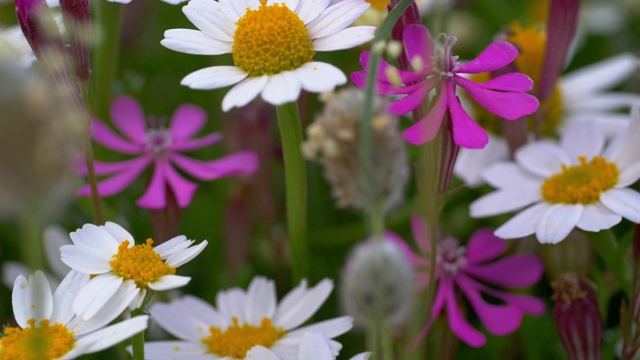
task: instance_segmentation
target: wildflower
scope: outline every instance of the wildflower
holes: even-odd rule
[[[492,43],[477,58],[462,65],[457,61],[458,57],[452,55],[452,50],[457,38],[440,33],[444,46],[443,52],[435,48],[427,28],[421,25],[411,24],[404,29],[403,38],[407,58],[412,65],[413,71],[400,71],[382,60],[377,77],[377,93],[389,95],[407,95],[390,103],[388,110],[395,115],[404,115],[416,109],[429,98],[429,93],[436,89],[437,99],[425,116],[403,133],[405,140],[416,145],[431,141],[436,135],[445,115],[448,111],[452,119],[454,141],[458,146],[470,148],[482,148],[488,143],[488,137],[485,131],[473,121],[462,107],[455,93],[455,85],[460,86],[474,99],[489,111],[505,119],[512,120],[531,114],[537,110],[539,104],[536,98],[526,93],[533,87],[532,80],[522,73],[508,73],[486,82],[479,84],[465,78],[461,74],[472,74],[495,71],[501,69],[512,62],[518,55],[518,50],[511,44],[501,41]],[[366,75],[369,52],[363,52],[360,61],[365,70],[353,73],[351,78],[360,88],[365,86]]]
[[[507,239],[526,236],[535,233],[540,243],[556,243],[564,239],[574,227],[594,232],[610,228],[620,222],[622,217],[640,223],[640,193],[627,187],[640,179],[640,145],[637,140],[640,136],[640,108],[634,108],[627,129],[605,146],[605,136],[597,126],[574,123],[568,126],[563,133],[559,144],[549,141],[541,141],[524,146],[515,153],[515,162],[500,162],[487,169],[483,174],[484,179],[498,190],[475,200],[470,206],[471,216],[476,217],[491,216],[525,208],[495,231],[496,236]]]
[[[504,292],[485,285],[487,284],[506,288],[531,286],[541,278],[543,269],[542,263],[536,256],[529,254],[518,254],[496,259],[506,251],[506,243],[493,235],[491,229],[485,228],[476,231],[471,237],[466,247],[459,245],[458,240],[452,237],[445,238],[437,242],[435,277],[437,284],[437,290],[431,315],[421,335],[426,334],[438,314],[446,308],[450,328],[455,335],[472,347],[482,347],[486,342],[485,336],[466,321],[460,309],[457,295],[459,290],[468,301],[478,317],[489,333],[496,335],[504,335],[514,332],[520,326],[523,314],[542,315],[544,311],[544,303],[535,297]],[[412,220],[413,234],[422,252],[428,254],[430,248],[425,225],[418,216],[414,216]],[[418,282],[423,286],[428,285],[429,255],[411,255],[412,262],[418,271]],[[491,304],[484,299],[483,294],[500,300],[502,304]]]
[[[136,204],[142,207],[153,209],[164,208],[167,203],[167,186],[173,192],[179,207],[183,208],[189,205],[196,189],[197,185],[185,179],[175,170],[174,165],[185,172],[201,180],[213,180],[224,176],[245,175],[253,173],[258,165],[257,156],[251,151],[240,151],[217,160],[205,162],[189,158],[180,153],[195,150],[215,143],[221,139],[221,134],[213,133],[201,138],[192,138],[203,127],[206,120],[206,114],[201,108],[187,104],[181,106],[173,113],[168,129],[159,121],[150,120],[152,126],[146,128],[144,115],[140,106],[134,99],[127,97],[120,97],[111,105],[111,113],[114,123],[127,138],[120,137],[101,121],[96,119],[92,120],[92,135],[95,141],[115,151],[139,156],[133,159],[114,163],[95,162],[96,175],[112,175],[111,177],[98,183],[98,193],[103,196],[111,196],[120,192],[138,178],[147,167],[153,164],[153,174],[148,187],[143,196],[137,200]],[[90,196],[90,187],[86,185],[76,193],[81,196]],[[86,174],[86,167],[82,167],[78,170]]]
[[[306,158],[319,161],[324,166],[324,175],[333,188],[333,193],[340,207],[351,206],[360,209],[366,209],[368,202],[368,195],[362,187],[362,175],[359,152],[361,116],[364,100],[364,92],[356,88],[348,88],[326,96],[325,108],[307,128],[308,140],[302,145]],[[372,188],[371,193],[376,200],[384,201],[384,210],[390,210],[402,201],[405,187],[409,177],[409,170],[406,149],[397,128],[397,118],[384,111],[388,102],[380,97],[375,97],[372,124],[372,168],[370,172]]]
[[[84,354],[100,351],[112,346],[146,329],[149,316],[142,315],[105,327],[123,311],[112,304],[103,307],[90,319],[83,320],[73,314],[70,305],[78,291],[89,282],[90,275],[71,271],[53,294],[44,274],[38,271],[27,280],[23,275],[17,278],[13,289],[12,300],[14,315],[19,327],[5,327],[0,341],[0,358],[5,360],[20,359],[74,359]]]
[[[218,293],[216,299],[216,308],[193,296],[186,296],[170,303],[158,303],[150,308],[151,315],[160,326],[179,339],[175,341],[158,341],[145,343],[145,355],[147,359],[190,359],[197,356],[215,359],[261,359],[271,352],[280,358],[294,360],[304,335],[308,332],[315,332],[320,334],[330,346],[330,354],[335,357],[341,347],[339,343],[331,339],[344,333],[352,327],[352,319],[348,317],[337,318],[299,327],[313,315],[328,297],[333,287],[332,281],[326,279],[308,290],[306,280],[286,295],[278,305],[277,301],[274,282],[261,277],[256,277],[251,282],[247,291],[236,288]]]
[[[330,91],[338,85],[346,83],[346,78],[342,71],[327,63],[313,61],[315,52],[347,49],[364,43],[372,39],[375,28],[370,26],[347,27],[371,6],[362,0],[344,0],[330,5],[330,1],[296,0],[192,0],[182,9],[186,16],[199,30],[179,29],[167,30],[161,44],[170,49],[191,54],[214,55],[229,53],[233,56],[234,66],[215,66],[195,71],[184,78],[181,84],[194,89],[216,89],[236,84],[225,96],[222,103],[223,110],[244,106],[259,94],[267,102],[274,105],[280,105],[297,100],[301,89],[315,93]]]
[[[79,292],[73,303],[73,310],[85,320],[92,318],[105,304],[124,304],[132,309],[138,308],[142,305],[149,289],[159,291],[173,289],[184,286],[190,281],[190,277],[175,275],[176,268],[195,258],[208,244],[206,240],[192,247],[194,240],[189,240],[183,235],[174,238],[156,247],[152,247],[153,239],[148,239],[144,244],[134,245],[134,239],[123,227],[108,221],[103,227],[87,224],[69,235],[74,245],[65,245],[60,248],[62,261],[74,270],[93,276],[89,284]]]

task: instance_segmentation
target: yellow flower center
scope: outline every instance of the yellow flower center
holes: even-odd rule
[[[142,288],[166,275],[175,275],[176,269],[164,263],[159,254],[155,252],[152,246],[153,240],[148,238],[145,244],[137,245],[129,247],[130,241],[126,240],[121,243],[116,254],[110,264],[115,274],[127,280],[133,279],[137,286]]]
[[[544,58],[547,38],[545,29],[540,27],[532,26],[522,26],[519,22],[514,22],[509,27],[507,34],[507,40],[511,43],[518,47],[520,53],[515,61],[518,71],[528,75],[534,82],[534,86],[538,83],[542,69]]]
[[[5,360],[31,360],[54,359],[60,358],[71,350],[75,344],[75,340],[66,327],[58,323],[49,327],[50,321],[46,319],[41,321],[38,327],[35,326],[35,318],[28,320],[29,326],[23,329],[16,327],[8,327],[4,328],[2,336],[0,339],[0,359]]]
[[[261,0],[261,6],[256,10],[247,9],[247,11],[236,23],[237,28],[234,34],[232,52],[234,64],[251,76],[271,75],[298,68],[305,63],[312,61],[314,54],[313,46],[306,27],[300,18],[286,6],[277,3],[267,7],[266,0]]]
[[[282,328],[275,328],[272,324],[270,318],[263,318],[260,326],[255,326],[247,324],[239,325],[238,320],[235,316],[232,320],[233,324],[223,331],[219,328],[214,326],[210,327],[211,336],[202,339],[201,341],[208,346],[209,353],[215,354],[221,357],[244,358],[247,352],[254,346],[259,345],[269,348],[278,340],[287,334]]]
[[[371,8],[381,11],[387,9],[387,5],[389,4],[390,0],[364,0],[368,3],[371,4]]]
[[[589,163],[584,155],[579,157],[580,164],[572,166],[562,165],[562,173],[556,174],[545,180],[541,188],[544,200],[553,204],[592,204],[598,201],[601,193],[615,186],[618,182],[619,170],[615,163],[608,162],[604,157],[594,156]]]

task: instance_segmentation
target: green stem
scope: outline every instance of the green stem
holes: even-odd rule
[[[94,210],[96,224],[99,225],[104,223],[104,217],[102,211],[100,197],[97,186],[97,179],[94,164],[94,156],[91,141],[91,116],[88,84],[85,82],[81,82],[80,87],[84,104],[84,110],[86,118],[86,132],[83,137],[83,146],[85,154],[85,158],[87,169],[89,185],[90,185],[92,203]]]
[[[39,214],[31,212],[23,212],[18,220],[18,226],[20,237],[20,255],[28,267],[33,271],[40,269],[46,269],[47,265],[44,253],[43,240],[42,242],[43,230]]]
[[[616,279],[623,291],[628,295],[631,289],[632,284],[627,269],[627,263],[623,255],[618,252],[618,243],[614,235],[611,230],[602,230],[598,232],[585,232],[591,239],[594,248]]]
[[[391,327],[387,324],[382,321],[379,322],[380,328],[380,339],[383,357],[384,360],[394,360],[393,344],[393,340],[392,336]]]
[[[377,321],[374,319],[368,319],[368,327],[366,335],[367,350],[377,355],[380,349],[379,346],[379,336],[378,331],[379,329]]]
[[[99,118],[104,119],[108,118],[109,108],[113,94],[113,87],[117,66],[120,47],[120,34],[122,19],[123,5],[107,1],[96,1],[96,10],[97,30],[92,32],[97,36],[97,46],[93,63],[94,65],[92,73],[94,85],[94,94],[96,102],[96,114]]]
[[[383,237],[385,226],[385,215],[384,211],[385,205],[385,198],[375,200],[371,206],[370,215],[371,231],[374,238],[381,241]],[[365,175],[364,177],[369,177]]]
[[[132,338],[133,360],[144,360],[144,349],[145,335],[145,331],[141,331],[133,336]],[[131,316],[132,318],[136,316],[144,314],[144,307],[142,306],[134,311],[133,310]]]
[[[287,224],[292,260],[292,267],[293,279],[296,284],[307,277],[309,264],[307,236],[307,191],[306,164],[301,150],[302,140],[302,131],[300,117],[297,103],[292,102],[276,107],[279,127],[282,140],[285,170]]]

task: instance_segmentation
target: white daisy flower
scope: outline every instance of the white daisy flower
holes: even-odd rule
[[[312,288],[307,288],[306,280],[288,293],[278,305],[274,282],[262,277],[254,277],[247,291],[237,288],[217,293],[216,308],[201,300],[192,296],[186,296],[170,303],[158,303],[150,308],[151,317],[167,331],[180,340],[173,341],[145,342],[145,358],[150,359],[261,359],[265,352],[255,347],[263,347],[273,354],[273,359],[296,360],[303,335],[308,332],[320,333],[329,346],[331,355],[336,357],[342,345],[331,339],[348,331],[353,326],[353,319],[347,316],[336,318],[301,327],[319,308],[325,301],[333,289],[332,281],[325,279]]]
[[[301,89],[315,93],[320,93],[333,90],[338,85],[345,84],[347,79],[342,71],[328,63],[313,61],[315,52],[347,49],[365,43],[374,37],[375,27],[369,26],[348,27],[371,6],[363,0],[344,0],[332,5],[328,0],[192,0],[182,9],[186,16],[199,30],[183,29],[167,30],[161,44],[170,49],[190,54],[209,55],[232,54],[234,66],[213,66],[196,71],[186,76],[180,83],[193,89],[216,89],[236,84],[225,96],[222,103],[222,110],[227,111],[234,107],[244,106],[260,94],[265,101],[274,105],[280,105],[297,100]]]
[[[628,128],[606,145],[605,135],[596,125],[585,123],[573,123],[564,130],[559,144],[549,141],[542,141],[525,145],[515,153],[515,162],[500,162],[487,169],[483,174],[484,179],[497,190],[474,201],[470,206],[471,217],[486,217],[526,208],[495,231],[496,236],[507,239],[523,237],[535,233],[540,243],[556,243],[564,239],[574,227],[593,232],[608,229],[620,222],[622,217],[634,222],[640,222],[640,193],[627,187],[640,179],[640,107],[633,108]]]
[[[65,245],[60,248],[62,261],[76,271],[94,275],[88,285],[80,291],[73,303],[73,309],[86,320],[91,318],[104,306],[111,303],[121,303],[133,310],[140,307],[147,294],[147,289],[158,291],[173,289],[184,286],[190,281],[190,277],[175,275],[176,268],[195,258],[208,244],[206,240],[195,246],[190,246],[195,242],[182,235],[171,239],[156,247],[152,247],[153,240],[147,239],[145,244],[134,245],[134,240],[130,233],[116,223],[108,222],[103,226],[88,224],[69,234],[74,245]]]
[[[577,122],[585,126],[585,122],[593,123],[603,131],[608,138],[615,136],[627,126],[628,116],[617,111],[622,109],[626,111],[635,105],[640,105],[640,96],[635,94],[620,92],[607,91],[621,84],[638,68],[637,60],[632,54],[622,54],[573,71],[563,76],[560,80],[557,94],[552,100],[550,111],[560,114],[559,131],[573,123]],[[488,145],[483,149],[472,150],[466,149],[461,149],[454,168],[454,173],[464,181],[467,186],[476,187],[484,184],[481,174],[484,169],[498,161],[509,159],[509,151],[505,138],[492,134]]]
[[[297,357],[298,360],[332,360],[336,359],[336,356],[332,354],[331,345],[321,333],[313,332],[306,332],[303,336],[298,350]],[[256,346],[247,352],[246,358],[253,360],[285,360],[264,346]],[[371,356],[371,352],[363,352],[352,357],[350,360],[368,360]]]
[[[104,327],[119,315],[121,310],[109,305],[101,308],[91,319],[83,320],[73,314],[71,304],[75,296],[89,281],[90,275],[72,271],[65,277],[53,295],[48,282],[42,272],[38,271],[27,280],[23,275],[18,277],[13,288],[12,301],[14,316],[19,327],[5,327],[0,342],[0,359],[73,359],[83,354],[97,352],[112,346],[146,329],[149,316],[143,315]],[[37,347],[33,346],[35,340],[43,346]]]

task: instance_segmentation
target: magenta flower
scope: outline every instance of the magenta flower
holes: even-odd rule
[[[461,65],[451,53],[457,38],[443,34],[439,36],[444,42],[443,50],[434,49],[434,45],[427,28],[422,25],[410,24],[403,31],[403,42],[407,58],[414,71],[405,71],[397,69],[385,62],[381,61],[377,77],[376,91],[381,94],[392,95],[407,95],[389,104],[389,113],[397,115],[404,115],[418,108],[424,101],[428,101],[430,92],[435,89],[437,98],[426,115],[412,126],[405,130],[403,137],[410,143],[420,145],[433,140],[448,110],[452,121],[454,142],[458,145],[467,148],[482,148],[488,143],[488,135],[480,126],[475,123],[462,107],[456,95],[456,85],[461,87],[477,102],[491,112],[507,120],[513,120],[534,113],[540,104],[535,97],[526,93],[533,87],[533,81],[527,76],[520,73],[508,73],[492,79],[484,83],[476,83],[460,75],[498,71],[513,62],[519,53],[516,47],[508,42],[500,41],[492,43],[475,59]],[[360,62],[365,70],[352,73],[351,78],[360,88],[365,86],[369,52],[362,52]]]
[[[256,171],[258,164],[258,157],[252,151],[240,151],[214,161],[202,161],[187,157],[181,153],[197,149],[219,142],[222,136],[218,133],[213,133],[200,138],[192,138],[205,124],[206,114],[201,108],[187,104],[182,105],[176,109],[167,128],[159,121],[148,119],[152,126],[147,127],[142,107],[131,97],[120,97],[114,101],[110,109],[113,122],[125,138],[113,132],[106,124],[94,118],[92,122],[92,136],[95,141],[114,151],[138,156],[132,159],[113,163],[95,162],[96,175],[110,175],[110,177],[98,183],[98,193],[103,196],[111,196],[120,192],[138,178],[147,167],[153,166],[153,174],[146,191],[142,197],[137,200],[136,205],[151,209],[158,209],[167,206],[167,189],[171,190],[176,198],[178,206],[182,208],[189,204],[197,187],[195,183],[187,180],[177,171],[175,167],[200,180],[208,181],[227,176],[247,175]],[[81,196],[90,196],[90,187],[86,184],[76,193]],[[81,167],[79,171],[86,176],[86,167]]]
[[[484,335],[468,323],[460,309],[457,294],[461,293],[467,300],[488,332],[495,335],[505,335],[516,331],[521,323],[523,314],[542,315],[545,310],[544,302],[537,298],[531,296],[509,293],[487,285],[509,288],[519,288],[533,285],[542,277],[543,265],[537,257],[531,254],[516,254],[497,259],[506,251],[506,242],[494,236],[492,229],[484,228],[473,233],[466,247],[460,246],[457,239],[450,237],[440,240],[437,245],[435,278],[437,282],[437,289],[432,314],[417,341],[427,333],[438,314],[446,308],[447,315],[452,332],[463,341],[473,347],[485,346],[486,340]],[[413,216],[412,221],[412,230],[417,243],[423,255],[414,254],[405,243],[403,247],[408,259],[417,268],[419,285],[424,288],[428,283],[429,256],[430,248],[426,226],[418,216]],[[486,301],[481,294],[500,300],[502,304],[493,304]],[[394,241],[404,243],[396,234],[390,238]]]

